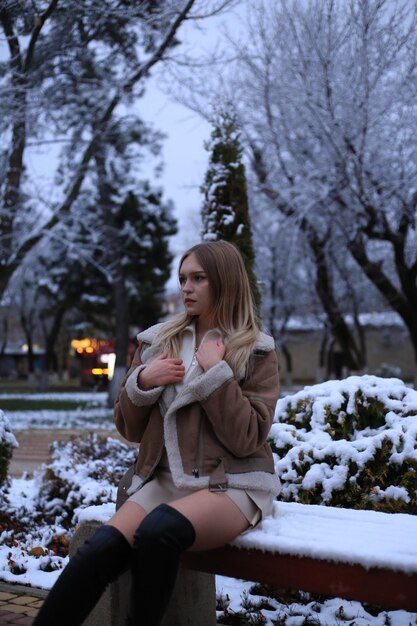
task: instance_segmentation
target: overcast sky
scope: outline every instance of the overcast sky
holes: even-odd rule
[[[203,181],[207,166],[208,158],[208,153],[204,148],[204,142],[210,137],[211,127],[203,119],[184,107],[172,101],[166,96],[153,84],[141,105],[141,111],[145,120],[150,121],[167,136],[163,143],[163,152],[164,170],[159,181],[164,190],[164,195],[166,199],[170,198],[175,203],[175,215],[178,220],[181,231],[176,239],[181,247],[190,245],[192,239],[199,238],[199,213],[201,208],[202,196],[198,189]]]
[[[160,180],[165,192],[165,197],[173,200],[175,204],[175,215],[178,219],[179,231],[172,244],[173,251],[179,256],[188,247],[200,240],[200,214],[202,198],[199,188],[203,182],[207,167],[209,153],[204,149],[204,144],[210,137],[212,127],[200,116],[169,98],[158,86],[158,77],[157,75],[148,83],[145,98],[140,103],[141,114],[146,121],[150,121],[168,136],[163,143],[163,158],[165,165],[163,174]],[[180,29],[179,37],[189,52],[198,56],[216,48],[223,37],[225,30],[231,31],[238,28],[237,14],[243,14],[246,2],[242,0],[239,6],[217,17],[207,19],[199,29],[188,23]]]

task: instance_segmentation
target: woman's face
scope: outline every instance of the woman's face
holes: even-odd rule
[[[205,272],[199,263],[194,253],[190,253],[184,260],[180,268],[179,277],[181,292],[185,308],[187,313],[192,316],[198,316],[200,319],[209,317],[210,311],[212,304],[212,298],[210,286],[207,276]]]

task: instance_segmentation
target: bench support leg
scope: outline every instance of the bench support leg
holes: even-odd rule
[[[216,606],[215,575],[192,571],[180,568],[179,574],[172,598],[161,626],[216,626]],[[130,573],[126,572],[114,583],[106,591],[90,615],[85,621],[83,626],[125,626],[130,584]],[[81,525],[75,534],[70,545],[70,556],[93,534],[100,524],[96,522],[90,522]],[[74,597],[74,602],[78,601]]]

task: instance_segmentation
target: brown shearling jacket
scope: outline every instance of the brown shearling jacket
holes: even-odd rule
[[[139,372],[160,353],[153,342],[160,323],[137,335],[139,344],[130,368],[121,386],[115,405],[114,418],[117,429],[128,441],[140,443],[137,461],[124,487],[128,495],[137,490],[145,481],[149,480],[158,464],[165,446],[174,483],[180,488],[194,489],[209,488],[214,491],[224,491],[228,488],[257,489],[276,495],[281,487],[275,472],[272,452],[267,440],[279,394],[279,382],[277,358],[273,339],[260,331],[256,346],[251,356],[247,375],[238,381],[224,359],[205,372],[200,367],[196,376],[184,384],[177,395],[172,385],[144,391],[137,386]]]

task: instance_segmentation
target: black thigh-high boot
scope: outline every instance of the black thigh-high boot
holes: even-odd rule
[[[132,548],[122,533],[110,525],[104,525],[97,530],[94,535],[81,546],[70,560],[46,598],[32,626],[77,626],[81,624],[95,606],[108,584],[116,579],[131,566]]]
[[[195,533],[194,528],[188,519],[175,509],[165,504],[161,504],[146,516],[136,531],[133,549],[132,570],[132,581],[129,610],[127,621],[128,625],[158,626],[162,619],[173,591],[179,567],[180,554],[195,542]]]

